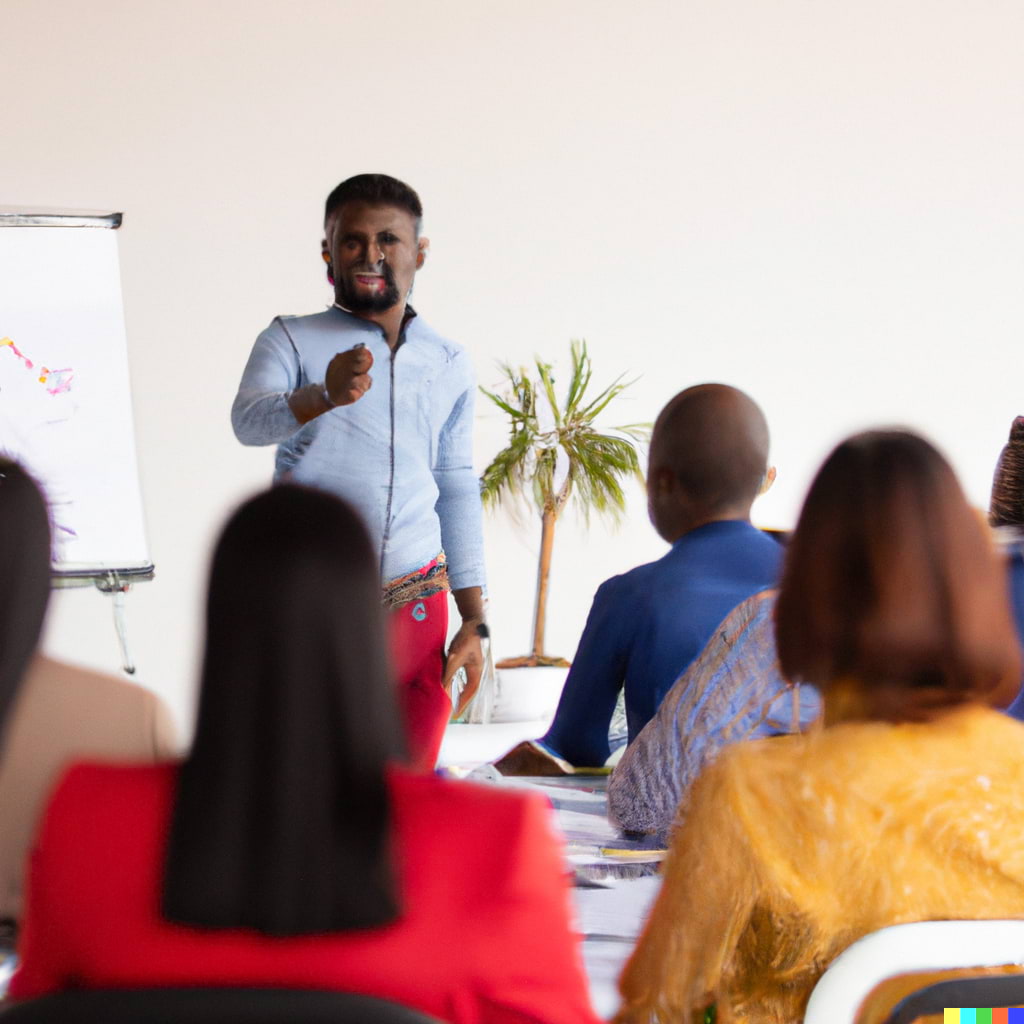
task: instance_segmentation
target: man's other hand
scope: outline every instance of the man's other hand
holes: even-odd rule
[[[366,347],[361,346],[337,354],[330,360],[325,377],[325,389],[330,400],[336,406],[344,406],[354,403],[366,393],[373,384],[369,372],[373,364],[373,356]]]
[[[466,673],[466,683],[457,700],[452,717],[457,717],[462,714],[479,689],[484,663],[484,659],[480,634],[478,628],[484,620],[475,618],[465,619],[452,640],[448,651],[442,685],[450,699],[452,695],[452,681],[459,668],[464,668]]]

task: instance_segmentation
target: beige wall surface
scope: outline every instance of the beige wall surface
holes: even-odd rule
[[[780,481],[755,510],[762,525],[791,525],[812,469],[836,439],[852,429],[886,421],[924,428],[950,453],[976,502],[984,503],[993,460],[1022,401],[1024,314],[1024,7],[1016,0],[805,0],[469,2],[363,4],[340,0],[175,0],[68,0],[56,5],[0,0],[4,52],[0,204],[122,210],[121,259],[143,492],[156,581],[136,588],[129,600],[130,634],[142,681],[166,695],[184,723],[191,713],[205,571],[211,540],[231,505],[270,479],[272,451],[243,449],[232,437],[227,412],[253,338],[276,314],[313,312],[330,301],[319,253],[321,201],[338,179],[369,169],[394,173],[421,191],[433,248],[414,300],[426,319],[471,350],[482,384],[497,383],[496,360],[566,359],[570,337],[588,339],[599,379],[639,374],[620,419],[649,420],[676,390],[706,379],[724,380],[748,389],[769,413]],[[565,518],[556,547],[550,646],[571,656],[598,582],[662,551],[636,488],[627,523],[616,532]],[[496,652],[515,655],[527,647],[538,531],[496,514],[486,524]],[[89,591],[58,596],[45,645],[60,656],[115,671],[118,657],[106,599]],[[480,405],[476,455],[480,469],[503,441],[504,423]]]

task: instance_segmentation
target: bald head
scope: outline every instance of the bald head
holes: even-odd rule
[[[665,539],[673,540],[704,522],[722,519],[746,519],[765,476],[769,450],[768,425],[759,407],[744,392],[723,384],[703,384],[681,391],[664,408],[656,421],[650,446],[648,480],[649,506],[653,523]]]

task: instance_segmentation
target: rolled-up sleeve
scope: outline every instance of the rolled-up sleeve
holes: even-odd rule
[[[449,415],[440,433],[433,474],[438,490],[436,509],[440,524],[442,544],[447,558],[450,584],[454,590],[485,585],[481,498],[479,481],[473,468],[473,417],[475,393],[475,378],[467,356],[461,351],[452,362],[451,371],[456,380],[457,395]]]
[[[238,440],[245,445],[264,445],[282,443],[301,427],[288,404],[289,394],[304,383],[298,354],[279,321],[275,320],[258,337],[246,365],[231,412],[232,427]]]

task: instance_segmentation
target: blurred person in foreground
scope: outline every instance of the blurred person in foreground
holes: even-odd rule
[[[989,521],[995,532],[998,544],[1006,559],[1012,606],[1019,636],[1024,643],[1024,416],[1016,416],[1012,422],[1007,442],[1000,453],[994,473],[989,510]],[[1006,710],[1015,717],[1024,721],[1024,688]]]
[[[50,589],[50,533],[45,503],[36,485],[20,466],[8,459],[0,456],[0,557],[0,727],[6,740],[7,721],[28,664],[36,648],[41,631]]]
[[[738,605],[717,628],[702,653],[672,687],[653,718],[626,750],[608,781],[609,817],[613,824],[628,831],[667,834],[679,803],[705,764],[730,742],[801,731],[817,716],[819,700],[813,687],[787,683],[782,677],[775,648],[774,623],[775,591],[765,591]],[[988,518],[1006,560],[1013,611],[1019,637],[1024,640],[1024,416],[1016,416],[995,468]],[[1005,711],[1024,720],[1024,689]]]
[[[230,519],[214,552],[207,607],[207,632],[195,741],[185,761],[154,766],[79,764],[66,775],[47,811],[33,860],[27,913],[10,995],[22,999],[65,988],[229,985],[315,988],[363,993],[407,1005],[450,1023],[595,1024],[576,940],[569,928],[567,879],[543,798],[443,780],[399,766],[405,752],[379,599],[379,567],[367,531],[354,511],[332,495],[284,484],[247,502]]]
[[[775,583],[783,554],[779,544],[750,523],[750,509],[769,476],[769,430],[762,411],[747,394],[728,385],[709,383],[689,388],[676,395],[659,414],[652,433],[647,480],[649,517],[656,530],[672,547],[662,558],[605,581],[597,591],[551,727],[541,740],[515,748],[495,764],[506,774],[529,774],[556,757],[574,766],[602,766],[609,756],[608,730],[619,693],[624,691],[629,741],[633,740],[654,714],[668,689],[699,653],[722,618],[746,597]]]
[[[0,920],[15,923],[22,915],[25,864],[43,805],[62,770],[72,761],[86,757],[154,760],[166,757],[177,751],[177,740],[167,707],[157,696],[143,687],[54,660],[36,649],[50,593],[51,537],[46,501],[32,478],[17,464],[0,457],[0,701],[6,721],[0,764]]]
[[[720,1022],[762,1024],[800,1020],[812,988],[829,963],[857,938],[885,926],[918,920],[1024,916],[1024,852],[1018,839],[1024,822],[1024,725],[994,710],[1011,700],[1019,685],[1021,660],[1007,601],[1005,576],[984,525],[969,506],[949,465],[929,443],[912,434],[897,431],[860,434],[844,442],[827,459],[811,487],[787,553],[776,613],[778,654],[785,678],[816,685],[824,700],[823,729],[730,746],[705,770],[681,805],[662,890],[621,981],[620,1024],[693,1020],[714,1004]]]

